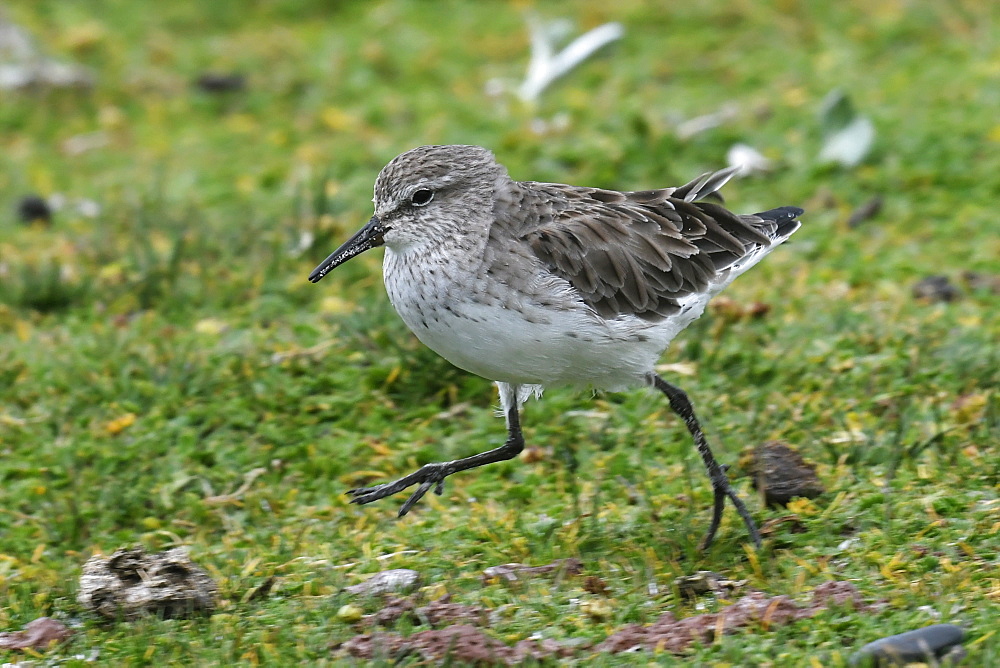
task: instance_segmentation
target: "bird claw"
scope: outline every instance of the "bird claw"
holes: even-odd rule
[[[356,488],[348,490],[346,494],[350,496],[350,503],[362,505],[378,500],[392,493],[382,494],[382,490],[388,485],[384,484],[365,488]]]
[[[433,486],[435,494],[442,495],[444,491],[444,481],[451,472],[447,463],[433,463],[425,465],[415,472],[395,481],[370,487],[350,489],[346,493],[351,497],[350,502],[355,504],[364,505],[388,497],[416,484],[420,485],[404,503],[398,512],[398,518],[406,515],[426,494]]]
[[[713,489],[714,493],[713,506],[713,518],[709,529],[699,545],[699,550],[704,551],[710,546],[720,525],[726,498],[730,499],[744,522],[754,546],[760,548],[762,543],[759,531],[753,519],[745,505],[725,477],[719,480],[713,479]],[[726,470],[729,466],[721,466],[721,470]]]

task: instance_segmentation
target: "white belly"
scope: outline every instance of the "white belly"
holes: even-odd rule
[[[387,250],[384,271],[387,291],[394,308],[420,341],[456,366],[487,379],[518,385],[554,385],[587,386],[609,390],[619,390],[646,384],[647,377],[672,338],[703,312],[710,295],[692,296],[683,313],[656,324],[651,324],[631,315],[606,321],[582,303],[576,308],[551,309],[532,304],[531,300],[484,298],[473,294],[474,287],[459,289],[441,264],[435,264],[437,281],[429,279],[426,265],[418,270]]]
[[[453,305],[452,312],[425,326],[411,321],[407,323],[421,341],[457,366],[488,379],[515,384],[560,385],[592,385],[604,388],[616,388],[637,384],[660,352],[613,340],[611,331],[578,314],[542,322],[528,322],[520,312],[471,304]]]

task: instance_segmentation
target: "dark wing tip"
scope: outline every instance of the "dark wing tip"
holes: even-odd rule
[[[771,235],[775,238],[783,239],[788,237],[798,229],[801,223],[796,219],[805,212],[802,208],[791,206],[785,206],[754,214],[764,221],[774,224],[775,229]]]
[[[791,206],[785,206],[754,214],[754,215],[766,221],[781,222],[796,218],[805,212],[802,208]]]

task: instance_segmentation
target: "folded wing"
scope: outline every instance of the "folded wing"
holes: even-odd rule
[[[584,301],[606,319],[629,313],[656,322],[680,311],[680,301],[694,293],[707,290],[711,282],[743,258],[786,238],[799,224],[793,220],[802,211],[791,206],[759,214],[739,217],[715,202],[699,201],[714,194],[735,172],[734,168],[704,175],[682,187],[621,193],[607,190],[530,182],[520,183],[519,208],[533,210],[536,215],[505,223],[510,233],[527,242],[539,260],[579,291]]]

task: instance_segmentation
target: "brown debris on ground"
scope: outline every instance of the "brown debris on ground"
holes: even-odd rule
[[[176,548],[160,553],[149,554],[141,547],[116,550],[110,557],[97,555],[88,560],[83,566],[78,597],[81,606],[108,619],[135,619],[147,614],[161,615],[165,617],[180,617],[198,613],[210,612],[216,608],[217,585],[205,571],[191,561],[185,548]]]
[[[797,604],[788,596],[770,596],[758,591],[749,593],[715,613],[698,614],[679,620],[667,611],[649,626],[634,624],[625,625],[593,648],[589,642],[559,641],[552,639],[527,638],[511,646],[487,634],[476,626],[490,626],[489,608],[452,603],[446,597],[418,609],[410,598],[391,598],[379,613],[371,617],[380,624],[391,624],[405,615],[413,615],[419,622],[428,624],[451,623],[444,628],[421,631],[405,637],[398,633],[377,631],[357,635],[344,642],[331,645],[332,650],[363,660],[380,659],[398,661],[415,653],[428,662],[452,661],[461,664],[484,665],[517,665],[525,661],[539,661],[569,657],[585,650],[613,653],[641,650],[664,650],[678,654],[685,652],[696,642],[711,643],[719,633],[734,633],[738,629],[756,624],[764,631],[798,620],[810,618],[831,606],[849,606],[857,612],[871,612],[880,609],[880,605],[865,604],[852,582],[832,581],[819,585],[812,591],[810,603]]]
[[[0,650],[23,650],[28,649],[38,651],[44,651],[54,644],[62,643],[74,633],[60,622],[48,617],[41,617],[26,624],[22,630],[18,631],[0,633]]]
[[[417,653],[426,661],[441,661],[450,660],[462,665],[518,665],[528,660],[540,661],[549,658],[559,658],[571,656],[575,649],[550,639],[524,639],[512,647],[490,636],[472,625],[460,624],[449,626],[443,629],[422,631],[405,638],[395,633],[377,633],[358,635],[341,644],[339,648],[354,657],[367,660],[379,658],[399,660],[408,655]]]
[[[418,618],[425,621],[430,625],[435,626],[445,623],[466,623],[481,626],[487,626],[491,610],[483,607],[450,602],[450,594],[440,599],[433,601],[427,605],[416,609],[415,613]]]
[[[720,597],[728,598],[746,586],[747,580],[734,581],[715,572],[702,570],[692,575],[678,577],[673,582],[682,596],[693,598],[710,592]]]
[[[483,569],[484,580],[488,581],[498,579],[510,582],[518,581],[521,577],[529,577],[556,572],[571,576],[579,574],[583,569],[581,560],[574,558],[558,559],[546,565],[534,567],[519,563],[508,563]]]
[[[815,498],[826,491],[816,474],[814,465],[804,459],[799,452],[779,441],[768,441],[754,448],[748,467],[752,474],[752,481],[755,488],[762,493],[766,504],[772,506],[784,506],[794,497]]]
[[[415,611],[416,605],[412,599],[408,597],[392,597],[386,601],[382,608],[370,618],[377,624],[385,626],[391,625],[404,616]]]
[[[812,590],[812,606],[813,614],[832,605],[841,606],[850,605],[856,612],[870,612],[878,610],[881,606],[876,604],[866,604],[852,583],[845,581],[831,581],[820,584]]]
[[[415,621],[433,626],[459,623],[480,626],[488,626],[491,609],[483,607],[450,602],[450,594],[423,606],[417,607],[413,600],[408,597],[396,597],[389,599],[381,609],[370,618],[379,625],[389,626],[405,616],[412,617]]]
[[[678,620],[669,612],[665,613],[650,626],[632,624],[624,627],[596,646],[595,650],[616,653],[639,648],[649,650],[659,648],[675,653],[683,652],[695,642],[709,643],[720,633],[731,633],[754,622],[759,623],[765,629],[814,616],[831,605],[852,605],[855,610],[872,610],[872,606],[864,604],[854,586],[848,582],[827,582],[813,590],[811,603],[801,608],[787,596],[768,597],[763,592],[751,592],[717,613],[701,614]]]
[[[596,576],[589,576],[585,579],[583,587],[585,591],[592,594],[606,596],[610,594],[610,589],[604,580]]]

